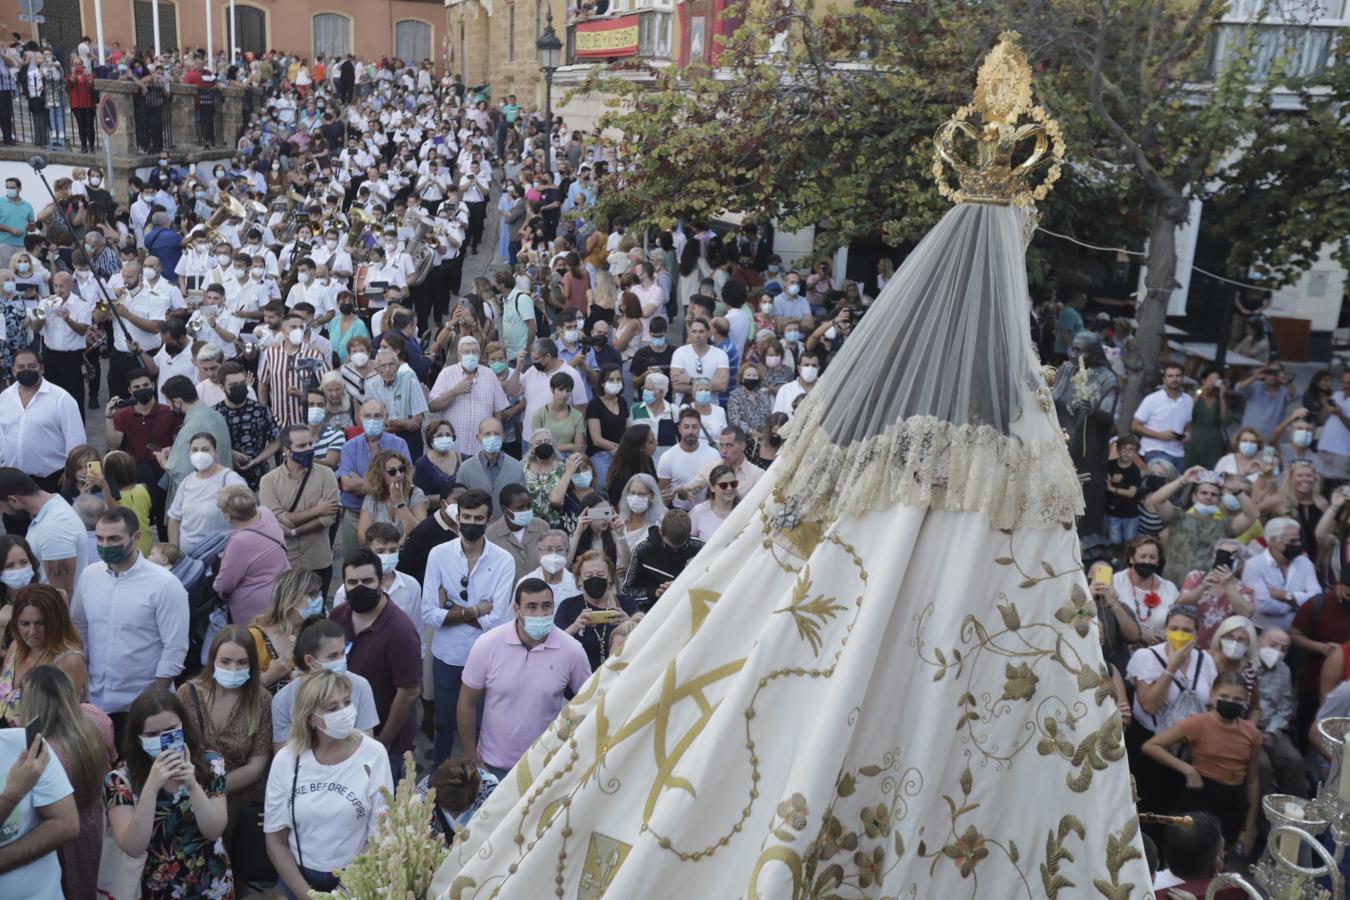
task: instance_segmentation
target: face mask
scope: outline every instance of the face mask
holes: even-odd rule
[[[359,614],[365,614],[371,612],[379,604],[380,594],[377,589],[364,585],[360,585],[347,591],[347,601],[353,611]],[[393,565],[384,563],[385,556],[393,556],[393,564],[397,564],[397,554],[380,554],[381,564],[385,571],[392,571]]]
[[[362,418],[362,425],[364,432],[369,436],[377,438],[383,434],[384,428],[384,420],[380,419],[366,419]]]
[[[1227,658],[1234,660],[1245,658],[1247,654],[1247,643],[1238,640],[1225,638],[1220,641],[1220,646],[1223,653]]]
[[[13,200],[18,198],[19,194],[19,190],[12,188],[6,188],[6,195],[9,199]]]
[[[1196,502],[1192,508],[1197,514],[1203,517],[1213,517],[1218,511],[1218,507],[1215,505],[1204,504]]]
[[[248,682],[250,675],[249,670],[227,670],[216,668],[213,672],[213,678],[223,689],[238,689]]]
[[[254,279],[261,280],[266,272],[264,268],[255,267],[251,269],[251,274]]]
[[[1140,579],[1147,579],[1151,577],[1159,571],[1159,565],[1155,563],[1135,563],[1131,566]]]
[[[297,281],[302,285],[306,285],[310,282],[311,278],[310,273],[302,272],[297,274]]]
[[[593,599],[598,600],[604,596],[608,589],[609,582],[607,577],[600,576],[592,576],[584,579],[582,584],[584,592]]]
[[[506,371],[507,366],[506,361],[498,360],[490,363],[489,367],[494,374],[500,375]]]
[[[31,265],[27,263],[20,263],[16,265],[16,271],[20,274],[28,274],[31,270]]]
[[[578,330],[565,330],[563,333],[563,339],[566,344],[570,345],[574,345],[578,340],[580,333]]]
[[[360,368],[365,366],[369,361],[369,356],[366,352],[358,350],[351,353],[350,356],[350,360],[354,366]]]
[[[762,315],[768,316],[772,315],[773,309],[773,304],[770,302],[761,303],[760,310]]]
[[[1217,700],[1215,704],[1215,709],[1222,718],[1229,721],[1233,721],[1241,717],[1246,711],[1246,705],[1240,702],[1229,700]]]
[[[790,342],[800,342],[803,336],[802,331],[793,329],[795,330],[788,330],[785,334],[785,338]]]
[[[1170,649],[1174,652],[1183,648],[1192,643],[1195,639],[1195,635],[1191,633],[1177,630],[1168,630],[1166,633],[1167,642]]]
[[[554,627],[554,620],[552,616],[541,616],[539,617],[521,617],[525,632],[532,640],[539,641],[544,639]]]
[[[813,383],[818,378],[818,369],[814,366],[803,366],[800,370],[800,377],[803,382],[809,384]]]
[[[1277,648],[1271,647],[1261,647],[1258,651],[1258,655],[1263,665],[1267,668],[1273,668],[1283,659],[1283,655]]]
[[[1241,504],[1239,500],[1235,495],[1225,492],[1222,496],[1222,501],[1223,505],[1227,510],[1235,512],[1241,508]]]
[[[606,382],[604,386],[605,393],[610,396],[616,396],[620,394],[623,386],[621,382]]]
[[[553,458],[555,450],[552,444],[547,442],[539,444],[536,448],[534,452],[537,459],[546,461]]]
[[[319,730],[329,737],[335,740],[342,740],[348,737],[354,729],[357,716],[355,705],[350,704],[336,711],[321,715],[320,718],[323,723]]]
[[[333,251],[337,250],[338,242],[335,240],[327,240],[325,243],[328,250]]]
[[[800,291],[800,285],[795,283],[790,283],[786,285],[786,291],[789,295],[794,296],[798,295]]]
[[[561,554],[552,553],[543,555],[540,559],[541,568],[546,572],[550,574],[556,574],[562,570],[566,562],[565,557]]]
[[[664,336],[653,336],[651,339],[651,344],[652,348],[658,351],[664,350],[667,344],[667,338]]]
[[[347,672],[347,659],[345,655],[335,660],[331,660],[320,664],[323,669],[337,673],[342,674]]]
[[[231,265],[232,258],[227,254],[217,254],[218,264],[223,268]]]
[[[227,399],[234,403],[243,403],[247,398],[248,389],[246,385],[233,385],[226,389]]]
[[[631,495],[627,500],[630,511],[640,514],[645,513],[650,505],[650,498],[643,495]]]
[[[312,466],[314,458],[314,449],[302,451],[291,450],[289,452],[291,460],[303,468],[309,469]]]
[[[98,187],[101,183],[101,176],[90,176],[88,180],[91,187]]]
[[[12,590],[17,590],[32,583],[33,579],[33,573],[31,567],[26,567],[21,569],[7,569],[0,572],[0,581],[7,587]]]
[[[838,336],[838,329],[832,326],[826,331],[824,335],[826,339],[831,341],[835,340]]]
[[[483,438],[481,442],[484,450],[490,454],[495,454],[501,451],[503,443],[503,437],[500,435],[490,435]]]
[[[203,451],[190,453],[189,458],[191,464],[195,470],[201,472],[210,468],[215,463],[215,459],[210,453]]]
[[[146,267],[145,272],[148,281],[153,282],[158,279],[160,273],[158,268]]]
[[[97,549],[100,559],[104,562],[110,565],[117,565],[125,561],[132,549],[132,545],[128,543],[126,544],[118,544],[97,546]]]
[[[0,287],[6,294],[11,294],[15,292],[17,288],[16,282],[11,280],[9,281],[5,281]]]
[[[287,333],[287,338],[290,344],[294,346],[300,346],[304,340],[304,329],[294,329]]]
[[[1303,544],[1299,541],[1292,541],[1286,544],[1283,554],[1286,559],[1291,560],[1303,555],[1304,551]]]
[[[141,735],[139,739],[143,750],[150,758],[157,759],[162,751],[162,737],[169,736],[181,744],[184,740],[184,731],[180,728],[152,736]]]
[[[1238,446],[1239,453],[1245,456],[1254,456],[1258,451],[1258,446],[1256,442],[1248,441],[1241,441]]]
[[[1311,445],[1313,437],[1313,432],[1305,430],[1300,430],[1292,432],[1291,440],[1294,445],[1301,448],[1305,448]]]
[[[302,618],[307,619],[316,616],[324,614],[325,610],[325,604],[323,595],[317,595],[310,598],[305,606],[300,611]]]
[[[642,394],[643,403],[649,405],[655,402],[657,398],[655,392],[651,390],[644,390]]]
[[[579,489],[586,489],[592,486],[594,476],[592,472],[579,472],[572,477],[572,482],[573,486]]]
[[[323,408],[311,406],[308,410],[307,415],[307,421],[309,425],[314,426],[321,425],[324,421],[326,417],[326,413]]]
[[[15,377],[19,384],[24,387],[33,387],[38,383],[41,377],[37,371],[33,370],[24,370],[17,373]]]
[[[485,533],[486,525],[482,523],[460,523],[460,533],[463,538],[471,543],[476,542],[482,539]]]
[[[476,370],[479,364],[479,357],[474,354],[465,354],[461,359],[461,365],[466,372],[472,372]]]

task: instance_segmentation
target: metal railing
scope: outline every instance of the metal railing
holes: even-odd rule
[[[573,21],[566,24],[564,51],[564,65],[585,64],[603,64],[607,61],[622,59],[634,59],[642,61],[666,62],[674,60],[676,55],[672,37],[673,13],[656,8],[641,8],[622,11],[611,11],[606,16],[592,17],[581,22]],[[611,57],[595,56],[578,58],[576,54],[576,43],[577,27],[588,22],[598,22],[631,15],[638,16],[638,40],[636,53],[618,53]]]
[[[133,117],[137,152],[149,154],[163,152],[173,147],[171,104],[173,98],[168,86],[152,85],[133,95]]]
[[[218,87],[204,88],[198,88],[194,120],[196,127],[196,144],[204,149],[226,144],[224,122],[224,99],[222,91]]]
[[[6,145],[24,144],[47,149],[80,149],[76,116],[71,109],[69,95],[64,84],[49,82],[45,86],[40,97],[30,97],[16,89],[0,93],[0,135]],[[92,127],[92,114],[87,123]]]

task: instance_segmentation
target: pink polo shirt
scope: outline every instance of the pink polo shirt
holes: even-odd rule
[[[584,648],[575,638],[555,626],[542,642],[527,651],[516,632],[516,623],[513,619],[486,632],[473,645],[462,674],[463,685],[485,692],[483,719],[479,729],[478,754],[483,762],[495,768],[510,769],[547,728],[565,704],[564,691],[578,692],[592,673]]]

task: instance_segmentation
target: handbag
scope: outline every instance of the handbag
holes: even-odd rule
[[[144,854],[132,858],[122,850],[115,840],[110,823],[105,821],[104,837],[97,878],[97,900],[139,900],[144,867],[148,856]]]

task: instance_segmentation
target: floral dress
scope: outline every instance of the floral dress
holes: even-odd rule
[[[561,478],[564,471],[564,464],[560,461],[554,469],[546,473],[539,473],[528,465],[525,466],[525,481],[531,500],[531,504],[535,517],[546,522],[553,528],[558,528],[561,517],[561,511],[551,506],[549,497],[554,487]]]
[[[153,827],[142,878],[142,900],[232,900],[235,896],[231,867],[222,840],[207,841],[199,831],[187,789],[181,788],[172,793],[161,791],[157,799]],[[138,802],[127,770],[122,767],[111,771],[104,779],[104,798],[106,807],[133,806]],[[226,768],[221,754],[202,750],[211,777],[204,789],[208,797],[224,796],[226,790]]]
[[[0,344],[0,368],[3,372],[3,379],[8,381],[15,354],[25,345],[27,325],[23,302],[16,297],[0,297],[0,315],[3,315],[5,323],[5,338]]]

